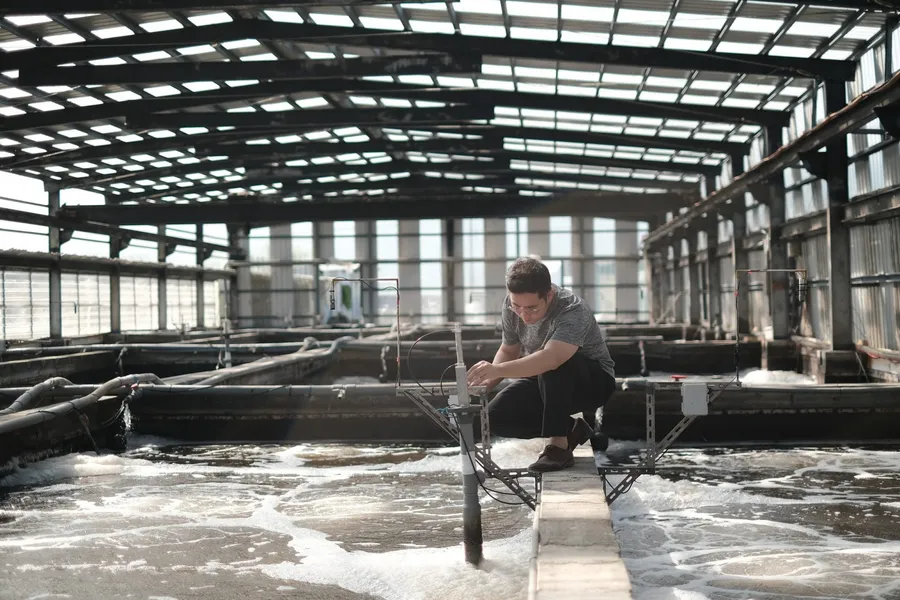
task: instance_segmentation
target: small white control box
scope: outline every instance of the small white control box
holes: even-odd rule
[[[708,397],[709,391],[706,383],[696,382],[686,382],[682,384],[682,411],[685,416],[701,416],[708,415]]]

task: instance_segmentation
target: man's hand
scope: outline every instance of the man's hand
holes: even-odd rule
[[[494,380],[500,381],[502,377],[498,372],[498,366],[486,361],[480,361],[471,367],[467,373],[467,384],[470,386],[488,386]]]

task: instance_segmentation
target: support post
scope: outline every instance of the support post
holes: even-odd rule
[[[697,259],[698,242],[697,241],[697,231],[692,229],[687,233],[688,271],[689,286],[688,297],[689,309],[688,314],[689,324],[694,325],[699,325],[701,320],[700,270],[701,266]]]
[[[49,277],[50,339],[62,339],[62,305],[61,282],[61,268],[57,262],[50,268]],[[57,227],[48,227],[49,250],[50,254],[61,254],[61,230]],[[48,192],[48,213],[51,218],[56,216],[60,208],[60,188],[50,188]]]
[[[637,222],[631,221],[616,220],[615,247],[616,261],[615,265],[616,297],[616,322],[626,322],[635,322],[639,320],[638,278],[639,264],[639,256]]]
[[[685,319],[684,303],[683,302],[685,288],[684,279],[684,272],[681,265],[682,253],[682,238],[677,238],[672,245],[673,253],[672,270],[671,274],[672,284],[672,300],[670,304],[673,323],[682,323]]]
[[[360,261],[360,278],[366,280],[373,280],[377,278],[377,270],[375,242],[376,221],[355,221],[355,258]],[[359,282],[363,322],[374,322],[377,317],[376,313],[378,291]]]
[[[731,241],[731,246],[734,271],[749,269],[749,256],[743,245],[743,240],[746,236],[746,207],[745,196],[742,194],[734,200],[735,204],[734,212],[731,218],[733,227],[733,233]],[[749,306],[749,287],[746,280],[738,290],[737,285],[739,278],[732,273],[731,277],[734,282],[738,303],[736,316],[735,333],[737,338],[750,333]],[[731,156],[732,177],[736,178],[744,172],[743,157]]]
[[[404,262],[399,265],[398,272],[402,294],[402,302],[401,309],[409,318],[413,322],[423,322],[423,315],[420,262]],[[415,261],[420,258],[420,224],[418,220],[400,220],[398,226],[398,256],[404,259]]]
[[[849,228],[842,223],[844,208],[848,201],[848,160],[847,137],[842,134],[833,138],[826,146],[828,170],[827,184],[828,188],[827,229],[830,264],[829,281],[830,292],[831,342],[833,350],[855,350],[852,328],[853,317],[850,260],[850,241]],[[826,82],[825,88],[826,106],[826,113],[831,114],[843,108],[846,104],[846,85],[842,82]]]
[[[110,332],[116,334],[121,333],[121,275],[119,267],[117,263],[110,272],[109,280],[110,284]],[[109,242],[109,252],[110,258],[115,260],[119,259],[122,247],[121,239],[117,237],[111,236]]]
[[[232,290],[230,319],[235,328],[253,327],[253,303],[251,271],[249,266],[238,266],[236,270],[236,276],[232,286]],[[249,260],[249,242],[248,231],[246,227],[228,225],[228,234],[229,246],[235,249],[230,255],[230,260],[241,262]]]
[[[158,291],[157,289],[158,299],[158,329],[163,330],[168,329],[168,317],[167,310],[168,306],[167,297],[167,276],[163,270],[157,277]],[[157,259],[159,263],[164,264],[167,262],[167,250],[165,241],[161,240],[157,244]],[[163,236],[166,234],[166,228],[163,224],[157,227],[158,235]]]
[[[444,249],[444,282],[445,284],[443,296],[446,320],[451,322],[456,320],[457,305],[456,301],[457,289],[457,274],[458,266],[455,261],[457,257],[458,248],[457,241],[457,222],[453,219],[448,219],[443,221]],[[459,279],[461,282],[462,278],[460,275]]]
[[[505,280],[506,272],[506,220],[497,218],[485,218],[484,222],[485,258],[485,310],[488,314],[487,319],[499,322],[503,302],[506,296]]]
[[[768,180],[767,199],[770,220],[767,237],[768,255],[768,269],[789,269],[787,243],[780,235],[780,230],[786,218],[786,210],[784,173],[780,172]],[[794,274],[783,272],[770,272],[767,278],[773,335],[773,340],[786,340],[790,338],[789,304],[790,279]],[[765,129],[767,155],[771,155],[779,149],[783,142],[783,131],[781,127],[770,126]]]
[[[292,239],[291,235],[292,227],[290,223],[271,226],[270,231],[270,260],[281,264],[273,264],[270,268],[270,311],[275,320],[266,325],[277,327],[293,327],[294,300],[293,267],[291,263],[293,259]]]
[[[549,231],[550,227],[549,221],[549,217],[528,217],[528,254],[538,256],[545,260],[550,255],[550,235]]]
[[[710,328],[714,330],[716,339],[720,339],[723,328],[721,303],[722,299],[720,262],[718,253],[719,243],[719,226],[717,218],[713,217],[707,226],[707,278],[709,317]]]
[[[464,549],[466,562],[478,566],[483,560],[483,539],[481,517],[481,508],[478,494],[479,488],[478,475],[475,468],[476,462],[476,444],[474,434],[474,418],[473,405],[470,401],[466,376],[466,366],[463,358],[462,345],[462,333],[460,323],[455,323],[454,330],[457,360],[455,367],[458,416],[460,449],[463,485],[463,523]]]
[[[595,263],[589,258],[594,256],[593,241],[593,217],[573,217],[573,241],[572,256],[577,262],[575,266],[575,279],[573,287],[576,291],[592,309],[594,313],[600,312],[600,304],[599,299],[595,293]]]
[[[200,329],[206,328],[205,317],[205,306],[206,302],[205,291],[205,281],[202,272],[197,274],[195,281],[196,307],[196,326]],[[202,270],[206,258],[204,252],[202,245],[198,245],[196,249],[196,264]],[[204,224],[196,224],[195,237],[198,242],[202,242],[204,237]]]

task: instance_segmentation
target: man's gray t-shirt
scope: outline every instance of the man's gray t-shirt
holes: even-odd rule
[[[504,301],[502,312],[502,342],[507,345],[520,344],[527,355],[542,349],[551,339],[580,346],[576,353],[598,362],[607,373],[615,378],[615,364],[610,355],[604,335],[589,306],[579,297],[567,289],[559,287],[553,284],[554,297],[544,318],[531,325],[526,324],[512,309],[508,295]]]

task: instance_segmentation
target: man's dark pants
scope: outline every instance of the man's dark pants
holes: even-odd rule
[[[573,357],[554,370],[532,377],[513,380],[489,402],[489,419],[492,433],[496,436],[527,439],[568,435],[574,424],[571,414],[582,412],[585,419],[591,427],[595,427],[595,414],[598,407],[604,406],[615,390],[615,378],[604,371],[598,362],[576,353]]]

